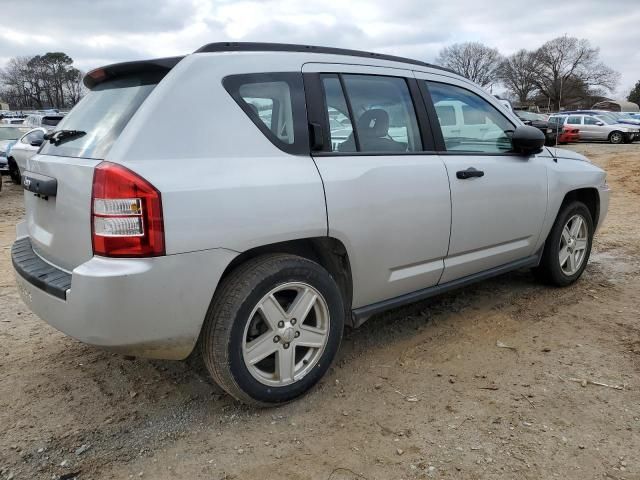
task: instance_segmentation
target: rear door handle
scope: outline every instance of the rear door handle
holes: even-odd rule
[[[457,178],[460,179],[478,178],[484,176],[484,172],[476,169],[472,167],[469,167],[469,168],[465,170],[459,171],[456,174]]]

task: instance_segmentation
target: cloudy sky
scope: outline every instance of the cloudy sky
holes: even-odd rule
[[[0,12],[3,20],[0,32],[0,68],[10,57],[64,50],[84,70],[119,61],[189,53],[206,43],[217,41],[259,41],[315,44],[377,51],[433,61],[442,47],[448,44],[473,40],[498,48],[505,55],[522,48],[533,49],[551,38],[565,34],[588,39],[601,50],[601,59],[622,74],[617,94],[626,94],[640,77],[640,0],[562,0],[556,1],[504,0],[229,0],[0,0]]]

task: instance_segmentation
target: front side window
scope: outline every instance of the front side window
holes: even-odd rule
[[[598,120],[592,117],[584,117],[584,124],[587,125],[598,125],[598,123],[603,123]]]
[[[504,153],[512,151],[512,146],[510,136],[516,127],[490,103],[478,95],[466,89],[452,85],[434,82],[425,82],[430,92],[446,147],[447,151],[458,151],[492,153]]]
[[[290,153],[305,153],[309,152],[304,93],[301,74],[284,72],[235,75],[227,77],[223,80],[224,87],[253,122],[272,143],[281,149]]]
[[[40,130],[36,130],[32,132],[31,132],[24,137],[23,138],[22,143],[29,144],[30,146],[31,142],[38,141],[42,141],[44,136],[44,132]]]

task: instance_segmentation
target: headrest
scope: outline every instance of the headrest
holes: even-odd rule
[[[388,134],[389,124],[389,115],[385,110],[379,109],[371,109],[364,112],[360,117],[358,121],[358,125],[359,129],[358,133],[366,136],[378,138],[384,137]]]

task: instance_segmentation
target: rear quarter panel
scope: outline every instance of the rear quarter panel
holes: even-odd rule
[[[149,180],[162,194],[167,253],[172,254],[221,247],[237,251],[244,251],[253,247],[291,239],[327,235],[326,209],[322,181],[311,157],[290,155],[279,150],[263,135],[222,86],[222,79],[231,72],[235,74],[259,72],[300,72],[302,63],[296,57],[282,55],[275,62],[273,53],[262,56],[253,54],[249,63],[241,52],[232,55],[199,54],[186,57],[167,75],[132,118],[106,159],[126,166]]]

